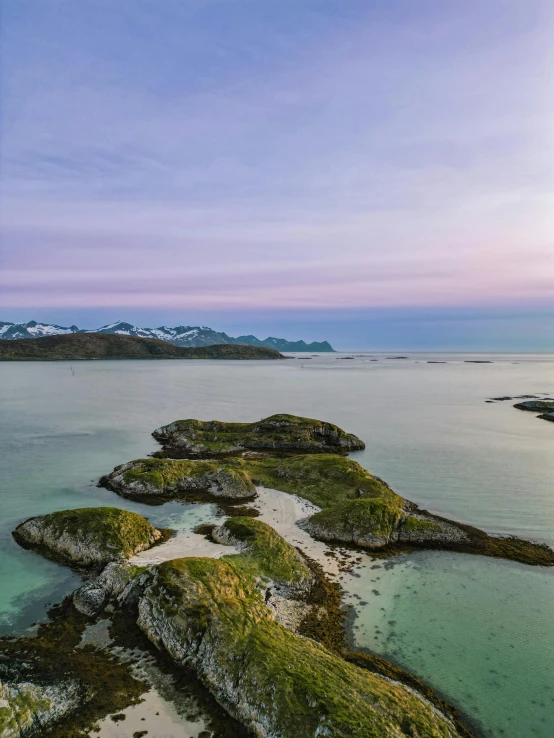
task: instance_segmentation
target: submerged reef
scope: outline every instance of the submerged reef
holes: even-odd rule
[[[42,552],[49,557],[77,567],[87,567],[106,564],[111,561],[123,560],[164,540],[170,535],[169,531],[155,529],[142,515],[121,509],[108,507],[84,508],[57,512],[28,519],[19,525],[13,532],[13,536],[20,545]]]
[[[330,451],[334,453],[344,453],[365,448],[365,444],[357,437],[344,431],[337,426],[327,422],[286,414],[277,414],[253,423],[232,423],[217,421],[202,421],[193,419],[179,420],[157,429],[152,434],[157,441],[161,443],[163,448],[157,455],[175,458],[207,458],[241,454],[245,451],[295,453],[320,453]]]
[[[16,639],[6,638],[0,639],[0,735],[4,738],[26,738],[33,735],[42,738],[85,738],[97,720],[137,702],[148,687],[133,675],[130,667],[112,654],[89,645],[81,646],[83,634],[89,621],[74,608],[69,598],[51,613],[51,621],[40,626],[36,635]]]

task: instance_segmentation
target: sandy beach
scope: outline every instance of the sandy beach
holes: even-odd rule
[[[262,487],[256,487],[257,497],[250,505],[261,513],[258,519],[270,525],[288,542],[319,563],[327,574],[333,577],[339,576],[339,562],[336,557],[338,553],[343,560],[353,558],[353,552],[339,547],[331,547],[325,543],[314,540],[309,534],[298,527],[297,522],[314,514],[321,508],[297,496],[273,489]],[[216,558],[233,553],[239,553],[237,548],[211,542],[202,535],[189,531],[178,531],[176,535],[163,544],[137,554],[129,561],[132,565],[149,566],[173,559],[189,557],[201,557]]]
[[[190,557],[197,557],[218,558],[229,553],[239,553],[235,547],[213,543],[200,534],[189,531],[178,531],[176,535],[157,547],[138,553],[130,560],[131,564],[142,566],[150,566],[174,559]]]

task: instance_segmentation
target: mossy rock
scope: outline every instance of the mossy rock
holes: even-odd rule
[[[223,462],[213,460],[203,461],[178,460],[158,458],[146,458],[133,461],[115,468],[113,472],[100,480],[100,484],[126,497],[147,498],[167,498],[202,499],[204,495],[233,500],[247,499],[255,496],[255,487],[241,459],[228,459]]]
[[[157,429],[153,433],[154,438],[162,444],[163,450],[160,454],[174,458],[206,458],[240,454],[246,451],[266,451],[282,453],[320,453],[329,452],[343,454],[351,451],[365,448],[365,444],[357,437],[344,431],[337,426],[328,422],[286,414],[277,414],[253,423],[232,423],[217,421],[202,421],[193,419],[179,420]]]
[[[470,544],[471,538],[464,528],[450,521],[426,515],[416,513],[405,517],[401,522],[398,532],[398,541],[415,544],[420,543],[424,545],[440,544],[445,547]]]
[[[351,500],[345,501],[313,515],[303,526],[316,539],[350,543],[369,548],[381,548],[396,540],[398,527],[403,516],[403,499],[395,495],[391,495],[383,498]]]
[[[238,558],[251,552],[217,560],[192,558],[170,561],[153,568],[148,575],[150,580],[139,602],[139,625],[154,643],[165,648],[179,665],[192,666],[220,703],[256,735],[286,738],[311,738],[315,735],[339,738],[396,738],[404,735],[452,738],[458,735],[452,723],[416,693],[347,662],[312,640],[298,636],[277,622],[248,574],[237,563]]]
[[[136,513],[109,507],[98,507],[62,511],[31,518],[19,525],[13,532],[14,539],[26,548],[30,548],[62,562],[79,567],[88,567],[128,559],[136,553],[146,549],[168,537],[168,531],[161,531],[155,528],[143,517]]]
[[[228,555],[224,558],[236,568],[243,576],[248,576],[255,582],[260,579],[265,581],[269,580],[282,585],[295,585],[312,580],[311,572],[297,550],[276,533],[276,531],[264,522],[248,517],[234,517],[228,519],[224,524],[212,532],[213,538],[221,543],[234,545],[242,549],[239,555]]]
[[[256,484],[297,495],[324,509],[347,499],[374,498],[399,498],[384,481],[375,477],[353,460],[333,454],[322,454],[318,455],[300,455],[283,458],[268,458],[246,461],[251,476]]]

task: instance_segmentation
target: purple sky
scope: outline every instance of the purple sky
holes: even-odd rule
[[[220,0],[3,0],[1,92],[2,96],[0,319],[37,319],[94,324],[122,317],[146,324],[202,322],[231,331],[258,325],[261,331],[296,333],[312,324],[333,341],[334,326],[356,319],[361,326],[392,316],[482,316],[481,341],[498,329],[486,322],[496,315],[522,337],[531,330],[541,348],[542,327],[554,311],[554,4],[549,0],[381,0]]]

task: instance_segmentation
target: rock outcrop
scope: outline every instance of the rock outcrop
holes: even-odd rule
[[[317,539],[352,544],[365,548],[377,549],[400,543],[410,543],[416,545],[441,545],[445,547],[470,543],[471,539],[467,532],[453,523],[419,513],[406,514],[403,500],[397,496],[392,496],[387,499],[364,499],[347,501],[324,510],[301,522],[301,527]]]
[[[531,399],[514,405],[514,408],[534,412],[554,412],[554,401],[550,400]]]
[[[106,564],[111,561],[125,560],[142,550],[149,548],[164,537],[164,532],[155,528],[143,517],[136,513],[109,507],[98,507],[56,512],[51,514],[31,518],[20,524],[13,532],[14,539],[23,546],[36,550],[48,556],[77,567],[87,567]]]
[[[102,611],[108,603],[114,604],[118,607],[129,606],[137,602],[138,594],[145,570],[143,567],[132,566],[126,563],[118,563],[112,562],[107,565],[99,576],[87,581],[73,593],[73,604],[79,612],[89,617],[93,617]]]
[[[333,735],[337,738],[396,737],[407,734],[443,738],[459,736],[453,723],[420,694],[398,683],[352,665],[316,642],[292,632],[302,614],[301,604],[313,583],[313,574],[300,554],[265,523],[249,518],[231,518],[213,532],[216,540],[239,547],[242,552],[217,559],[188,558],[167,562],[144,570],[124,564],[110,564],[96,580],[95,588],[103,591],[102,603],[138,611],[138,625],[156,645],[167,651],[176,663],[194,670],[222,706],[260,738],[307,738]],[[92,584],[88,582],[74,597],[74,604]]]
[[[396,494],[384,481],[372,475],[357,463],[337,453],[316,453],[286,456],[269,455],[241,458],[232,457],[206,460],[157,458],[137,460],[118,467],[99,483],[123,496],[147,500],[174,498],[190,499],[238,500],[256,496],[255,484],[298,495],[323,509],[301,524],[314,538],[331,542],[355,544],[365,548],[376,549],[398,545],[428,548],[442,548],[515,560],[530,564],[554,565],[554,551],[547,546],[523,540],[495,538],[478,529],[430,514]]]
[[[162,459],[139,459],[116,467],[112,473],[102,478],[99,484],[123,496],[139,498],[144,497],[182,498],[189,499],[204,495],[233,500],[247,499],[256,496],[255,487],[250,477],[239,460],[229,460],[224,464],[214,461],[193,461]]]
[[[537,417],[554,423],[554,400],[546,400],[534,399],[532,400],[528,400],[514,405],[515,408],[522,410],[541,413]]]
[[[12,660],[9,664],[0,663],[0,737],[5,738],[22,738],[33,735],[42,735],[53,724],[72,713],[88,699],[87,689],[75,679],[62,678],[56,681],[48,681],[36,674],[29,662]]]
[[[413,513],[402,520],[397,532],[397,541],[404,543],[410,543],[420,545],[428,545],[437,544],[446,547],[468,544],[472,541],[470,534],[465,530],[452,522],[419,513]]]
[[[279,622],[274,611],[266,605],[267,590],[277,581],[284,591],[292,591],[310,581],[311,574],[296,551],[265,524],[251,519],[234,519],[226,522],[216,534],[220,540],[243,544],[243,552],[220,559],[180,559],[153,567],[145,575],[144,589],[138,600],[138,624],[155,644],[166,650],[178,664],[193,668],[221,704],[259,738],[308,738],[314,736],[334,736],[338,738],[398,737],[405,734],[452,737],[458,735],[453,723],[420,695],[399,684],[353,666],[309,638],[299,637]]]
[[[354,544],[367,548],[381,548],[398,540],[398,528],[403,515],[402,499],[394,495],[388,499],[365,499],[345,501],[321,511],[301,523],[301,527],[316,539]]]
[[[246,451],[268,451],[274,453],[344,453],[365,448],[365,444],[357,437],[344,431],[337,426],[327,422],[285,414],[277,414],[255,423],[228,423],[219,421],[179,420],[157,429],[153,433],[154,438],[162,444],[163,450],[157,454],[173,458],[205,458],[238,455]]]

